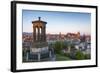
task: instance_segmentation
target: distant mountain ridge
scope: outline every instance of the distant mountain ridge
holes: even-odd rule
[[[30,32],[24,32],[21,34],[25,35],[23,34],[28,35],[32,35],[32,33]]]

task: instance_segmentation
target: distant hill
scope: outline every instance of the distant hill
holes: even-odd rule
[[[30,32],[24,32],[21,34],[26,35],[32,35],[32,33]]]

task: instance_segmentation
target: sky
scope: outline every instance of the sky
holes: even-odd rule
[[[75,33],[80,32],[82,34],[91,34],[91,14],[89,13],[84,13],[80,12],[82,13],[76,12],[64,12],[48,11],[44,11],[28,10],[23,10],[22,12],[23,32],[32,32],[33,28],[32,29],[33,24],[32,26],[32,21],[34,21],[38,20],[38,17],[41,17],[41,20],[47,22],[46,27],[46,33],[49,34],[47,33],[52,34],[59,34],[61,32],[62,34],[71,33]]]

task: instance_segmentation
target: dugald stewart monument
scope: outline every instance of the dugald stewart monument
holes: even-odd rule
[[[33,27],[33,46],[34,48],[38,47],[39,48],[46,47],[47,46],[46,37],[46,26],[47,22],[43,21],[41,21],[41,17],[38,18],[40,19],[36,21],[32,21]]]
[[[22,54],[24,54],[23,58],[23,62],[35,62],[44,61],[48,61],[53,60],[51,61],[55,60],[54,56],[52,55],[55,55],[51,53],[53,53],[53,50],[48,47],[48,44],[46,40],[46,26],[47,22],[41,20],[41,17],[38,17],[38,20],[32,21],[33,27],[33,34],[32,32],[33,36],[33,40],[30,42],[31,43],[27,45],[29,46],[25,49],[24,47],[24,51],[26,51]]]

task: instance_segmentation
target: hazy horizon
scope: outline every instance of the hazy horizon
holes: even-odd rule
[[[47,36],[48,34],[51,35],[58,35],[61,33],[46,33]],[[22,32],[25,33],[33,34],[33,32]],[[90,34],[81,34],[80,32],[80,35],[92,35]],[[64,35],[69,34],[67,33],[63,34],[62,32],[61,34]],[[69,32],[69,33],[73,33],[74,32]],[[75,33],[73,34],[78,34],[76,33]]]

